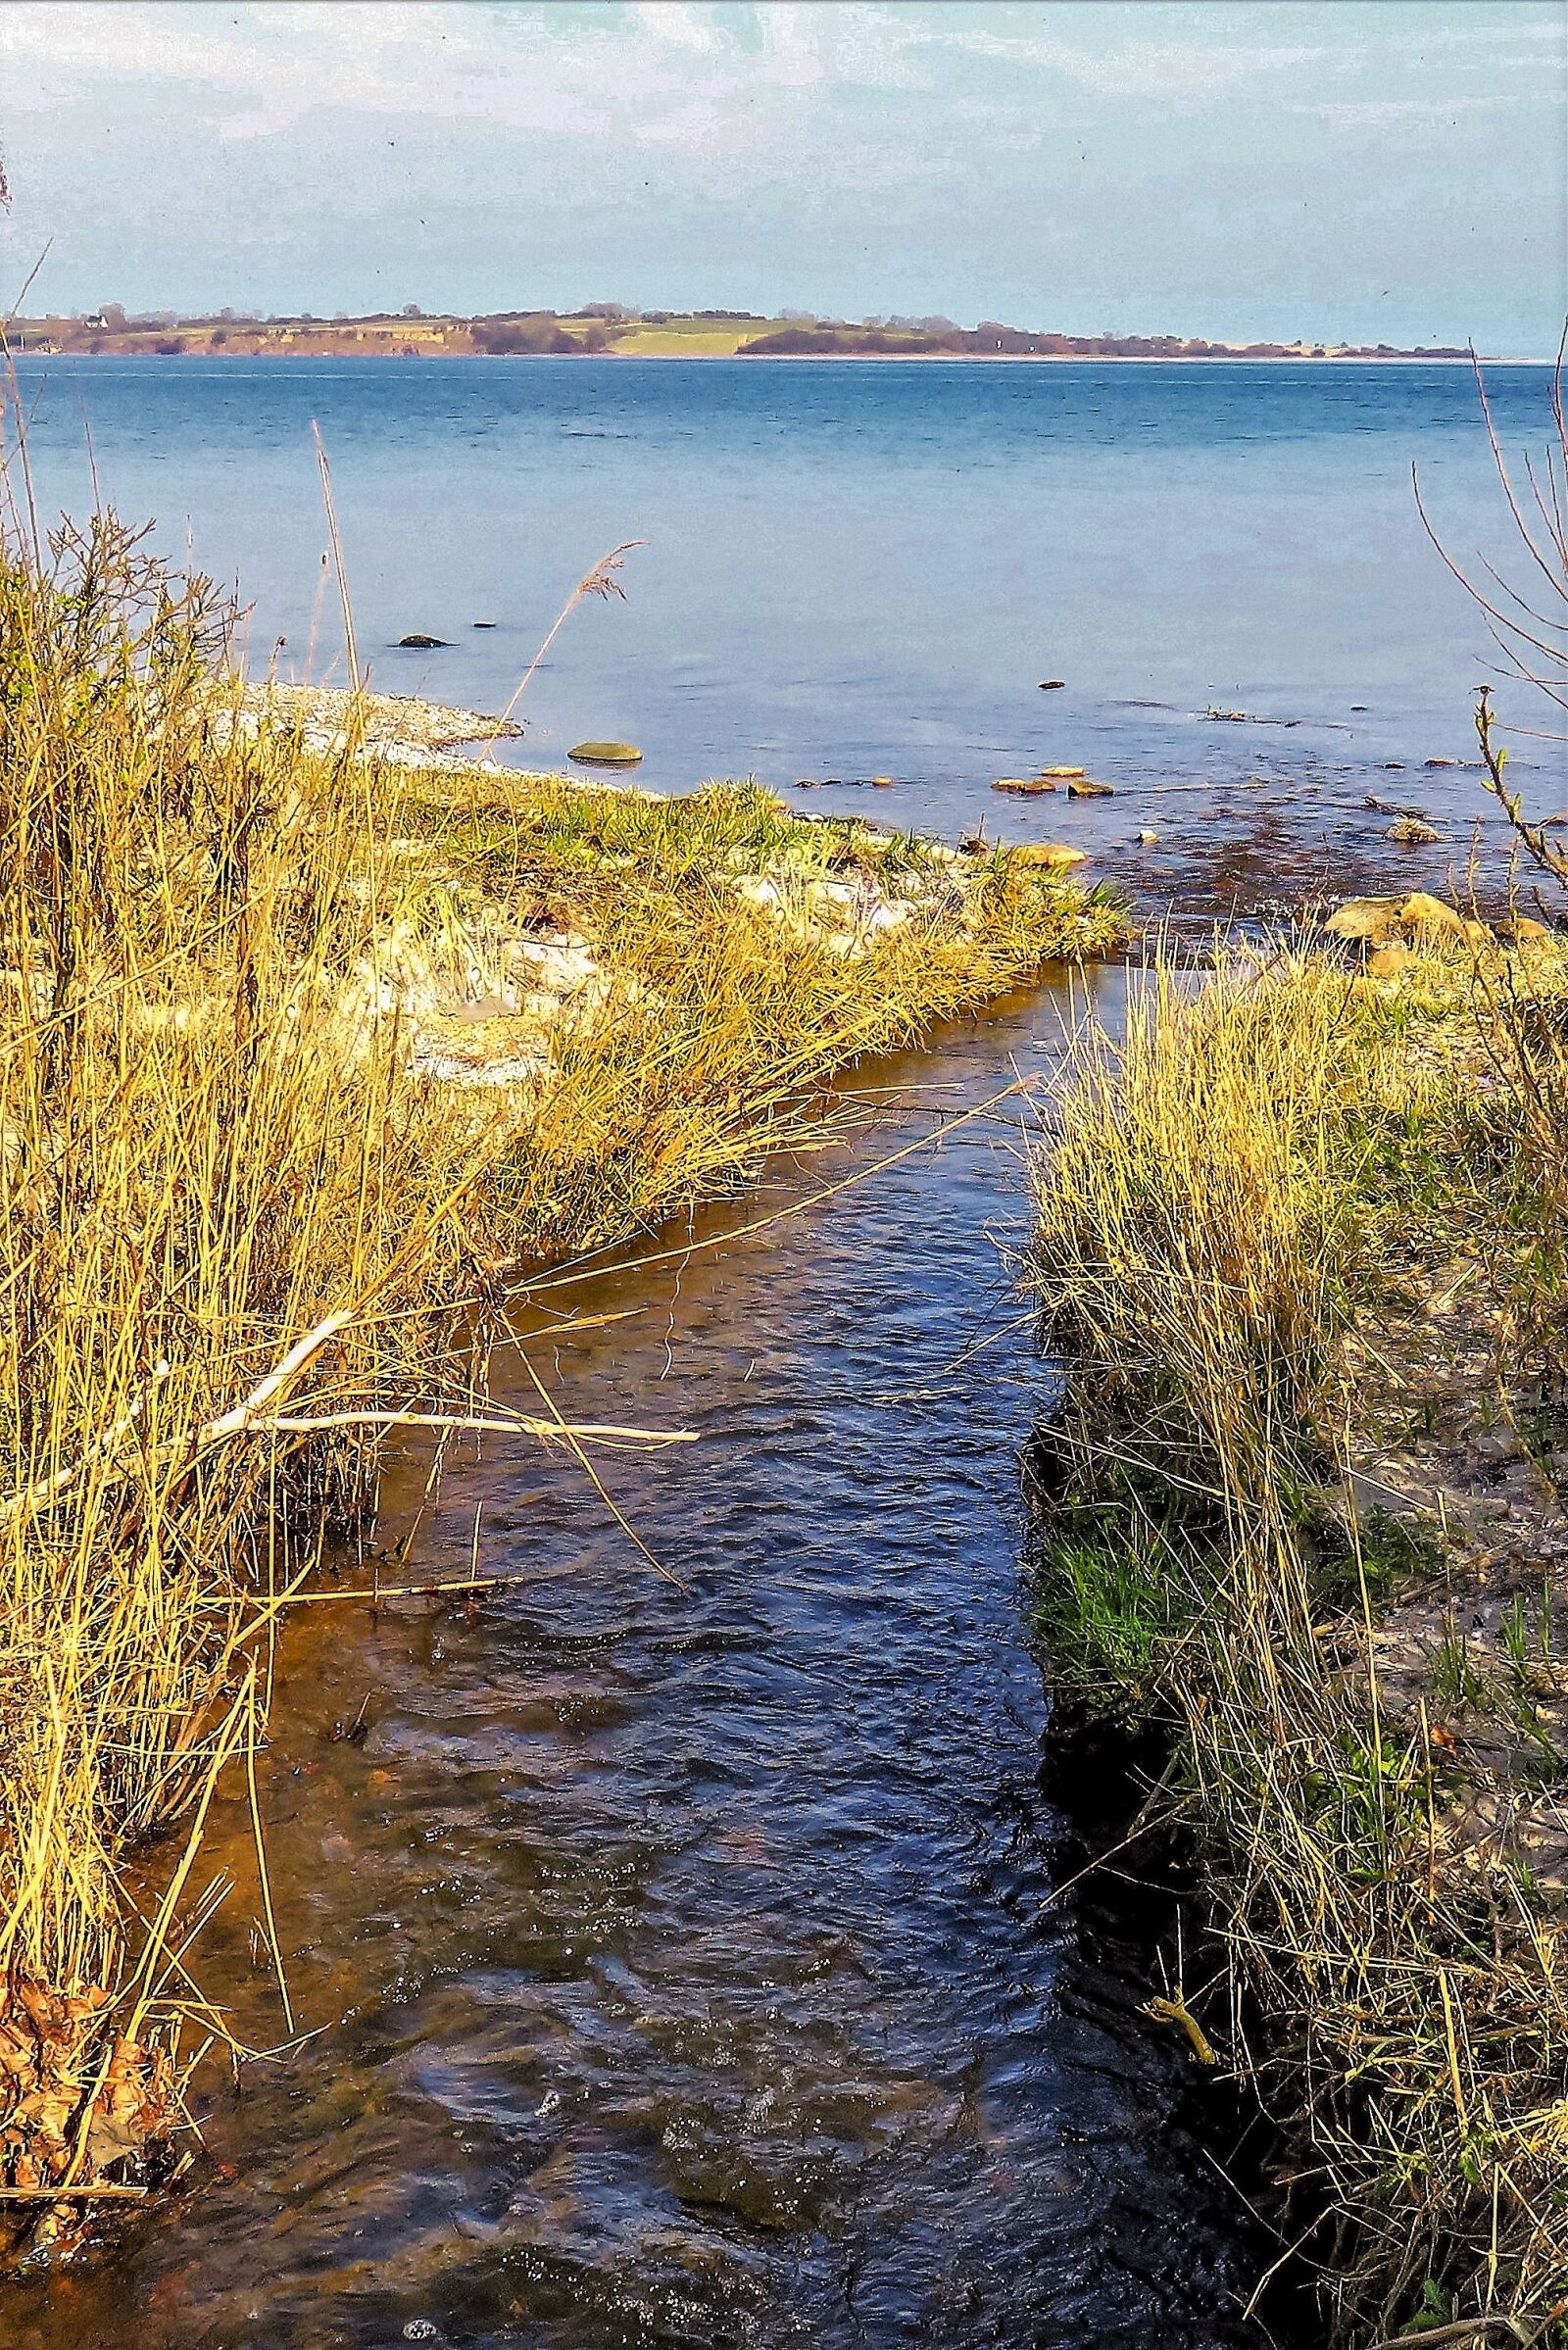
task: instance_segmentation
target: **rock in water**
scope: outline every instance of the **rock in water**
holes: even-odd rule
[[[1026,844],[1013,849],[1012,854],[1015,860],[1026,865],[1036,865],[1055,870],[1068,869],[1088,860],[1087,853],[1081,849],[1062,844]]]
[[[448,647],[451,642],[428,633],[416,631],[406,635],[398,641],[398,649],[439,649]]]
[[[1056,788],[1054,782],[1044,778],[999,778],[992,783],[993,790],[1017,795],[1030,796],[1053,791]]]
[[[1037,771],[1042,779],[1074,781],[1084,779],[1088,771],[1080,765],[1051,765],[1042,767]]]
[[[567,756],[577,763],[612,766],[629,766],[640,762],[643,755],[640,749],[627,743],[609,741],[586,741],[571,748]]]
[[[1040,690],[1064,690],[1066,681],[1058,678],[1049,678],[1040,682]]]
[[[1076,780],[1069,780],[1066,787],[1069,798],[1111,796],[1114,787],[1102,782],[1081,777]]]

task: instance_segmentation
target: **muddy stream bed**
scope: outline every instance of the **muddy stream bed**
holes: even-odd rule
[[[923,2344],[1200,2350],[1265,2339],[1242,2308],[1276,2248],[1211,2160],[1213,2089],[1179,2039],[1142,2017],[1171,1933],[1167,1898],[1105,1874],[1052,1898],[1130,1794],[1100,1762],[1053,1744],[1048,1681],[1029,1647],[1017,1450],[1051,1388],[1000,1267],[995,1236],[1024,1229],[1018,1101],[832,1199],[747,1237],[719,1238],[1054,1059],[1070,1003],[1065,985],[1018,996],[860,1078],[887,1113],[861,1140],[659,1239],[721,1241],[684,1261],[608,1272],[567,1295],[575,1313],[624,1317],[531,1349],[564,1411],[578,1419],[695,1429],[700,1442],[656,1455],[600,1455],[610,1491],[680,1590],[648,1566],[571,1461],[497,1439],[452,1459],[407,1562],[415,1581],[466,1574],[476,1540],[481,1572],[519,1579],[481,1600],[305,1606],[289,1621],[261,1784],[280,1934],[304,2045],[230,2081],[210,2069],[190,2191],[64,2271],[0,2285],[4,2350],[363,2350],[420,2340],[457,2349]],[[236,1882],[190,1964],[250,2042],[283,2039],[240,1788],[211,1829],[206,1865]],[[427,1466],[412,1456],[390,1475],[379,1543],[409,1528]],[[497,1390],[528,1409],[527,1375],[501,1356]]]

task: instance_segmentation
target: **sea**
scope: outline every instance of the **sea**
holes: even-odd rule
[[[1333,883],[1348,856],[1408,877],[1412,860],[1382,851],[1394,809],[1421,808],[1443,834],[1420,873],[1463,856],[1479,810],[1473,689],[1501,668],[1484,614],[1447,568],[1417,503],[1450,560],[1485,587],[1488,563],[1522,589],[1530,569],[1510,522],[1471,367],[1455,363],[883,362],[531,358],[481,360],[22,357],[7,442],[23,423],[39,514],[81,514],[96,498],[154,529],[158,546],[235,587],[250,669],[329,684],[348,674],[312,427],[327,453],[361,656],[374,687],[495,712],[506,706],[574,586],[612,549],[625,547],[611,592],[573,610],[518,708],[526,734],[500,754],[522,766],[559,767],[581,740],[625,739],[643,751],[639,781],[664,791],[749,774],[813,807],[954,835],[1069,839],[1091,851],[1102,875],[1175,900]],[[1551,437],[1550,367],[1511,364],[1486,376],[1497,441],[1519,483]],[[993,784],[1075,764],[1113,788],[1102,801],[1000,798]],[[1550,814],[1568,798],[1558,746],[1521,735],[1515,771]],[[1501,700],[1523,728],[1543,723],[1524,690]],[[416,631],[444,640],[434,649],[399,649]]]

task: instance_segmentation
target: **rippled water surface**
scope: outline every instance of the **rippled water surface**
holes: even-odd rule
[[[1457,365],[370,360],[79,360],[23,361],[34,471],[44,509],[90,501],[87,426],[103,494],[253,599],[252,661],[321,676],[341,645],[333,596],[318,604],[324,537],[310,425],[318,418],[331,455],[362,650],[379,686],[499,710],[574,580],[616,541],[642,539],[622,573],[629,600],[577,612],[528,693],[523,763],[557,764],[579,739],[629,738],[645,749],[644,780],[662,789],[750,772],[789,790],[805,777],[828,786],[802,806],[862,809],[952,834],[981,814],[1012,840],[1071,835],[1136,887],[1221,906],[1269,878],[1335,881],[1348,845],[1419,884],[1464,854],[1476,793],[1470,691],[1493,654],[1484,624],[1423,535],[1410,469],[1457,560],[1511,557],[1470,371]],[[1497,431],[1514,457],[1550,436],[1548,368],[1494,370]],[[1109,801],[997,800],[990,784],[1045,764],[1083,764],[1116,790]],[[1446,838],[1423,857],[1390,856],[1367,793],[1443,817]],[[451,640],[435,653],[393,649],[411,629]],[[880,772],[897,782],[873,803],[854,786]],[[1257,841],[1250,874],[1235,869],[1236,838]],[[1543,768],[1541,747],[1521,742],[1519,777]],[[1540,789],[1568,801],[1561,761]]]
[[[737,1229],[1052,1061],[1068,997],[1049,988],[948,1030],[935,1051],[864,1072],[891,1121],[854,1147],[659,1241],[702,1248],[569,1292],[575,1315],[622,1316],[529,1348],[551,1390],[576,1418],[694,1429],[701,1441],[651,1459],[605,1455],[611,1492],[676,1586],[653,1571],[571,1465],[494,1440],[483,1461],[454,1458],[406,1562],[418,1582],[481,1571],[517,1579],[477,1605],[433,1599],[301,1609],[284,1641],[263,1793],[289,1980],[308,2044],[206,2098],[210,2170],[179,2211],[72,2273],[0,2290],[0,2337],[11,2350],[366,2350],[406,2340],[555,2350],[674,2344],[1203,2350],[1260,2340],[1238,2313],[1271,2252],[1194,2136],[1210,2091],[1184,2050],[1137,2013],[1157,1981],[1160,1914],[1094,1883],[1049,1899],[1083,1858],[1075,1818],[1107,1798],[1069,1753],[1054,1765],[1047,1689],[1027,1647],[1016,1450],[1047,1392],[993,1241],[1020,1224],[1017,1100],[829,1200],[742,1237]],[[207,1858],[237,1885],[191,1964],[247,2036],[281,2038],[244,1820],[234,1805],[215,1826]],[[413,1525],[424,1474],[412,1460],[391,1481],[383,1543]],[[499,1386],[526,1407],[534,1390],[502,1363]]]

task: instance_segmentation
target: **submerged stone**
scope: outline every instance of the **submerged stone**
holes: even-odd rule
[[[450,641],[425,632],[414,631],[398,640],[398,649],[437,649],[449,647]]]
[[[1011,852],[1014,860],[1027,865],[1037,865],[1049,869],[1063,870],[1088,861],[1088,854],[1084,850],[1064,844],[1023,844]]]
[[[567,756],[577,763],[618,766],[632,765],[641,762],[643,755],[640,749],[628,743],[612,741],[585,741],[571,748]]]

